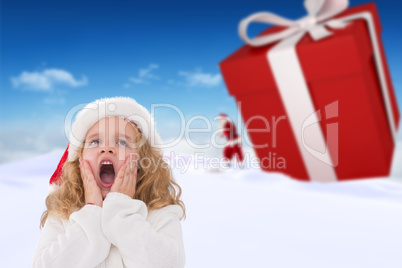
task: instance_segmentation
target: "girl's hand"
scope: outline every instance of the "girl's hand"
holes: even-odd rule
[[[79,158],[80,164],[80,166],[81,174],[83,182],[85,195],[85,202],[88,203],[92,203],[98,206],[102,207],[103,205],[103,200],[100,187],[98,185],[95,179],[94,178],[91,168],[87,162],[83,159]]]
[[[131,196],[129,197],[134,198],[135,191],[137,178],[137,155],[135,154],[130,154],[130,156],[123,165],[120,169],[114,183],[113,184],[111,188],[110,192],[119,192],[126,195]]]

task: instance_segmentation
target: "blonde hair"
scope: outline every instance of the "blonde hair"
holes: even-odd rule
[[[174,179],[170,166],[163,160],[163,156],[160,150],[151,146],[146,139],[142,141],[141,145],[138,149],[139,158],[138,162],[140,167],[137,177],[136,188],[134,198],[143,201],[147,206],[148,210],[153,210],[162,208],[169,205],[179,205],[183,210],[183,218],[185,218],[185,205],[181,199],[181,188]],[[48,195],[45,202],[48,209],[42,213],[40,227],[43,227],[49,215],[53,214],[64,219],[68,219],[75,208],[81,209],[85,204],[85,194],[79,166],[79,162],[77,158],[74,162],[65,162],[62,169],[62,173],[59,179],[59,187]],[[78,157],[82,157],[83,145],[77,151]],[[142,134],[138,130],[137,142],[142,138]]]

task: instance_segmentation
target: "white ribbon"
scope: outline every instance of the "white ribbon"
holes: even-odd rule
[[[333,28],[340,28],[345,26],[345,24],[339,21],[326,21],[329,19],[347,9],[348,5],[348,0],[306,0],[304,4],[308,12],[307,16],[295,21],[290,20],[269,12],[262,12],[256,13],[242,20],[239,26],[239,35],[245,42],[253,46],[263,46],[286,38],[296,33],[304,32],[303,33],[308,32],[314,40],[318,40],[333,34],[324,28],[325,24]],[[252,22],[259,22],[273,24],[283,26],[289,27],[282,32],[262,36],[251,39],[247,37],[247,31],[248,25]]]
[[[241,21],[239,28],[240,37],[247,43],[253,46],[263,46],[277,41],[281,41],[267,52],[267,58],[272,70],[283,102],[288,115],[293,132],[311,181],[336,181],[337,177],[334,168],[338,161],[333,162],[327,149],[325,138],[319,125],[314,123],[309,126],[314,134],[313,139],[317,145],[325,146],[326,152],[319,154],[315,153],[305,144],[303,131],[307,117],[312,122],[320,122],[314,107],[309,91],[295,48],[300,39],[308,32],[315,41],[333,35],[324,27],[342,28],[352,20],[363,19],[367,22],[374,52],[375,62],[381,85],[383,99],[388,119],[389,126],[394,143],[396,142],[396,128],[393,115],[384,72],[372,16],[368,11],[343,18],[328,20],[348,8],[348,0],[306,0],[304,3],[309,15],[296,21],[289,20],[268,12],[262,12],[254,14]],[[256,37],[250,40],[246,33],[248,25],[252,22],[263,22],[289,27],[281,32]]]

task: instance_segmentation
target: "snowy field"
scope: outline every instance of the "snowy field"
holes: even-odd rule
[[[186,267],[264,267],[277,268],[288,267],[329,268],[333,267],[352,268],[385,268],[402,267],[402,164],[401,142],[399,142],[394,161],[392,177],[327,184],[313,183],[302,183],[277,174],[265,173],[255,169],[227,170],[223,172],[208,172],[202,169],[191,168],[184,173],[175,170],[175,176],[183,190],[183,199],[187,208],[187,219],[182,223],[186,250]],[[48,191],[48,182],[63,152],[55,152],[22,161],[0,165],[0,212],[2,216],[0,234],[0,267],[31,267],[31,260],[40,234],[39,223],[40,217],[45,208],[44,201]]]

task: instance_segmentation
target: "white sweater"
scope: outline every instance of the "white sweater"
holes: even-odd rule
[[[124,267],[131,268],[142,267],[146,268],[179,267],[184,267],[185,258],[180,219],[183,213],[181,207],[177,205],[171,205],[158,210],[153,210],[148,213],[145,203],[120,193],[108,193],[103,203],[103,208],[92,205],[87,205],[71,214],[68,221],[54,216],[48,216],[33,258],[33,267],[54,268],[97,268],[104,267],[117,268]]]

